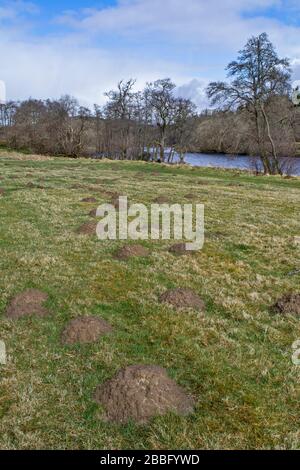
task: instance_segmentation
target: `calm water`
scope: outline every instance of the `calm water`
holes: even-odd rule
[[[253,157],[245,156],[235,156],[218,154],[187,153],[185,161],[193,166],[213,167],[217,167],[239,169],[248,169],[252,170],[256,168],[260,168],[259,161],[254,161]],[[300,158],[289,158],[284,160],[285,173],[286,172],[292,175],[300,175]]]

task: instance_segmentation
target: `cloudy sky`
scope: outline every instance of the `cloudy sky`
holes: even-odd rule
[[[177,84],[179,94],[193,99],[201,108],[206,105],[204,89],[209,80],[224,78],[224,68],[250,36],[266,31],[275,45],[280,55],[289,57],[293,66],[294,81],[300,79],[300,0],[294,0],[35,0],[0,0],[0,78],[6,82],[7,99],[58,97],[66,92],[75,96],[85,105],[104,102],[104,91],[113,88],[120,79],[132,77],[137,79],[137,86],[142,87],[146,82],[160,78],[171,77]]]

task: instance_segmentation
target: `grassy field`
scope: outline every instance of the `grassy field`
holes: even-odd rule
[[[6,366],[0,366],[0,449],[176,449],[251,448],[300,448],[299,367],[292,364],[292,343],[300,337],[300,318],[272,314],[269,307],[286,291],[299,291],[300,274],[288,275],[300,267],[299,245],[294,238],[300,235],[300,178],[259,177],[235,171],[171,167],[146,163],[79,160],[27,156],[1,151],[0,156],[0,187],[6,191],[0,198],[0,340],[5,341],[9,358]],[[165,195],[175,202],[192,202],[184,197],[189,193],[195,194],[195,202],[204,203],[206,214],[206,238],[203,250],[189,256],[177,257],[167,251],[172,242],[141,242],[153,252],[148,258],[120,262],[111,255],[125,242],[99,241],[95,235],[85,236],[76,234],[77,227],[91,219],[87,213],[98,205],[80,202],[84,197],[95,196],[100,203],[107,201],[107,191],[128,195],[130,201],[149,204],[159,195]],[[132,364],[156,364],[165,367],[174,379],[196,398],[197,404],[194,414],[188,417],[170,415],[153,419],[148,425],[138,426],[133,423],[123,426],[102,422],[100,409],[93,399],[94,387],[113,376],[120,368]],[[95,344],[65,347],[60,342],[61,331],[69,319],[86,314],[99,315],[113,325],[114,333]],[[48,293],[51,316],[44,318],[29,317],[14,322],[6,319],[4,313],[12,296],[32,286]],[[177,312],[158,302],[158,296],[170,287],[191,287],[206,301],[207,311],[201,314],[191,310]]]

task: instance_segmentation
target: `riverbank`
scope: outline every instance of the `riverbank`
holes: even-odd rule
[[[242,155],[218,154],[189,153],[188,153],[186,155],[185,162],[193,166],[221,168],[236,169],[260,172],[262,171],[262,165],[260,160],[258,157],[254,157]],[[287,175],[296,176],[300,176],[300,158],[296,157],[292,158],[282,158],[281,161],[283,173]]]
[[[256,173],[262,172],[262,166],[259,157],[255,157],[244,155],[236,155],[212,153],[207,154],[203,153],[187,153],[184,162],[192,166],[199,167],[209,167],[219,169],[234,169],[248,171]],[[282,166],[283,174],[291,176],[300,176],[300,158],[295,157],[293,158],[282,158]],[[15,155],[30,155],[29,151],[25,149],[21,150],[14,150],[2,144],[0,147],[0,152]],[[91,157],[84,156],[86,157],[78,157],[74,159],[87,158],[101,160],[101,157],[89,156]],[[64,158],[73,159],[75,158],[61,155],[52,158]],[[175,153],[174,164],[179,163],[179,160]]]

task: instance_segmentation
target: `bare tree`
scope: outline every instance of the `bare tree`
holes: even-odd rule
[[[227,68],[228,76],[231,80],[230,82],[213,82],[208,85],[207,93],[213,105],[219,104],[228,109],[246,108],[254,120],[256,139],[265,174],[266,173],[282,173],[280,163],[267,109],[267,105],[274,96],[280,96],[287,95],[290,91],[290,70],[288,58],[279,58],[275,50],[266,33],[263,33],[257,37],[252,37],[245,46],[239,53],[237,60],[230,63]],[[270,150],[269,152],[265,141],[268,140],[270,145]]]
[[[47,110],[44,102],[40,100],[28,99],[28,100],[21,102],[16,109],[14,116],[14,126],[8,131],[8,142],[11,146],[15,146],[19,148],[22,148],[39,152],[45,152],[47,147],[46,142],[47,139],[44,133],[42,133],[39,125],[45,118]]]
[[[194,123],[194,119],[193,119],[196,115],[196,106],[188,99],[178,98],[174,100],[173,134],[173,138],[174,142],[173,146],[174,150],[178,153],[180,163],[183,163],[187,151],[189,147],[192,136],[192,132]],[[172,150],[170,153],[169,161],[172,161]]]
[[[103,118],[103,114],[100,106],[96,104],[94,104],[94,108],[95,128],[95,141],[96,153],[98,154],[102,154],[103,152],[103,123],[104,119]]]
[[[135,95],[133,89],[135,82],[134,78],[127,81],[121,81],[118,83],[117,90],[112,90],[104,94],[109,99],[104,109],[104,114],[109,128],[106,133],[108,148],[108,153],[114,153],[116,158],[126,159],[132,157],[134,143],[133,142],[132,123],[134,119],[135,110],[134,105],[134,99]]]
[[[152,119],[158,128],[159,130],[159,137],[160,159],[163,163],[165,159],[165,151],[167,132],[174,119],[175,100],[174,95],[175,84],[168,78],[158,80],[153,83],[148,83],[146,93],[149,98],[152,111]]]
[[[132,102],[133,92],[132,90],[134,86],[136,81],[134,79],[130,79],[125,82],[123,80],[118,83],[117,90],[112,90],[105,93],[105,96],[108,97],[108,102],[105,108],[105,114],[107,118],[114,119],[131,119],[132,115]]]
[[[77,100],[69,95],[65,95],[58,102],[60,110],[60,127],[58,133],[59,141],[62,153],[69,156],[76,157],[82,154],[84,146],[84,139],[87,129],[87,125],[91,116],[90,109],[80,106]]]
[[[188,129],[187,122],[190,117],[193,107],[190,101],[174,97],[173,91],[175,86],[170,79],[159,80],[152,84],[148,84],[143,91],[134,91],[135,80],[130,79],[118,83],[117,89],[104,93],[108,100],[104,108],[94,105],[93,113],[88,109],[80,106],[78,102],[74,97],[66,95],[57,100],[49,100],[44,101],[31,99],[20,103],[11,103],[9,107],[3,105],[0,109],[0,138],[14,148],[22,148],[37,152],[76,157],[80,155],[95,155],[118,159],[140,159],[149,160],[153,159],[153,148],[159,149],[160,160],[165,161],[165,149],[167,145],[171,147],[168,157],[168,161],[172,161],[174,150],[178,151],[182,159],[186,150],[186,142]]]

